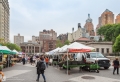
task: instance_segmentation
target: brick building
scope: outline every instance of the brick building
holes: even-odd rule
[[[84,28],[86,29],[86,33],[89,33],[90,36],[94,36],[95,35],[94,28],[92,21],[91,17],[90,19],[90,14],[88,14],[88,19],[86,21]]]
[[[52,29],[50,30],[43,30],[43,31],[39,33],[40,44],[42,47],[41,51],[43,52],[47,52],[56,48],[56,47],[57,33]]]
[[[65,41],[68,40],[68,34],[67,33],[65,34],[61,34],[56,38],[59,40],[64,44]]]
[[[120,23],[120,13],[116,16],[115,23]]]
[[[114,16],[113,12],[107,9],[101,14],[101,15],[98,19],[99,23],[98,21],[98,24],[96,28],[96,33],[98,29],[102,26],[108,24],[114,24]]]
[[[44,40],[43,43],[42,52],[47,52],[52,50],[56,48],[56,40]]]

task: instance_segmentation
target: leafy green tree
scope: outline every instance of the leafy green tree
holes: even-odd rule
[[[57,42],[56,46],[58,47],[62,47],[63,45],[61,41],[59,40],[57,40]]]
[[[4,43],[4,39],[2,38],[0,38],[0,43]]]
[[[113,47],[113,51],[116,52],[120,52],[120,34],[116,39],[114,44]]]
[[[68,41],[67,39],[64,44],[65,45],[69,45],[70,43],[69,39]]]
[[[99,28],[97,32],[99,34],[97,35],[104,36],[105,41],[112,41],[114,43],[116,38],[120,33],[120,24],[107,24],[109,25],[105,25]]]
[[[18,51],[21,51],[21,48],[15,44],[11,43],[0,43],[1,45],[6,46],[11,50],[15,50],[14,49]]]

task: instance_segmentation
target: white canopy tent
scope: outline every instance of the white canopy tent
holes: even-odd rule
[[[95,48],[87,46],[83,44],[76,42],[73,43],[64,48],[63,52],[67,52],[67,68],[68,66],[68,53],[76,53],[85,52],[89,52],[95,49]],[[68,67],[67,69],[67,75],[68,73]]]
[[[20,53],[18,51],[14,49],[13,52],[15,52],[16,54]]]
[[[55,54],[61,49],[59,47],[57,48],[53,51],[53,54]]]
[[[52,55],[57,52],[60,48],[59,47],[53,50],[48,52],[49,55]]]
[[[1,47],[5,50],[11,51],[8,47],[4,46]]]
[[[73,43],[64,48],[63,52],[66,52],[70,49],[87,49],[91,50],[91,51],[95,49],[95,48],[87,46],[83,44],[76,42]]]
[[[58,52],[63,52],[65,48],[66,49],[68,46],[69,45],[64,45],[64,46],[60,48]]]

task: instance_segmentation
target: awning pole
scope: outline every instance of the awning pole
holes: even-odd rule
[[[68,48],[67,50],[67,76],[68,74]]]

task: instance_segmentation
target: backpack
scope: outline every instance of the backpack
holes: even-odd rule
[[[44,62],[42,62],[40,66],[40,70],[45,70],[46,68],[46,66]]]

